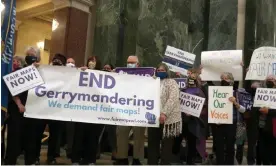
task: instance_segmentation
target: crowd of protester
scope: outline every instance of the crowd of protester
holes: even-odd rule
[[[183,140],[186,142],[185,151],[185,156],[180,159],[187,164],[191,165],[195,164],[198,156],[202,162],[213,159],[215,164],[224,165],[234,165],[236,160],[238,164],[242,164],[244,146],[246,142],[248,147],[247,154],[247,163],[250,165],[256,164],[261,165],[276,165],[276,110],[267,108],[253,108],[249,110],[239,104],[235,95],[239,85],[231,73],[221,73],[221,81],[217,85],[224,86],[233,86],[233,96],[228,99],[233,103],[233,124],[208,124],[208,86],[214,86],[213,82],[205,82],[201,80],[200,75],[203,66],[198,69],[189,69],[187,79],[187,87],[184,89],[179,89],[178,85],[172,77],[168,67],[166,64],[161,63],[156,67],[155,76],[160,78],[160,98],[161,102],[160,111],[160,128],[149,128],[141,127],[119,126],[89,123],[75,122],[65,122],[54,120],[49,120],[26,118],[23,115],[28,94],[28,90],[14,97],[9,96],[8,117],[5,124],[7,131],[6,151],[2,148],[2,158],[7,165],[13,165],[17,164],[17,157],[24,153],[25,165],[39,165],[42,140],[46,125],[49,132],[47,158],[47,164],[52,165],[58,164],[56,159],[60,154],[60,146],[66,143],[66,149],[67,157],[70,158],[73,165],[94,165],[104,149],[103,142],[106,135],[112,156],[115,165],[129,165],[129,140],[132,130],[133,142],[133,165],[142,165],[144,162],[145,131],[148,139],[147,164],[152,165],[164,164],[168,165],[174,162],[170,156],[180,156]],[[206,99],[199,118],[184,113],[180,111],[179,91],[202,97]],[[13,72],[27,66],[32,65],[39,66],[40,58],[40,50],[34,47],[29,47],[26,51],[25,60],[20,56],[15,56],[13,60]],[[80,66],[78,70],[99,70],[109,72],[113,72],[114,68],[113,64],[106,64],[102,66],[101,62],[95,55],[87,59],[86,66]],[[262,81],[253,81],[251,87],[242,89],[250,94],[253,101],[257,88],[261,87],[270,88],[276,88],[276,75],[268,76],[266,80]],[[55,54],[50,64],[56,66],[64,66],[76,68],[75,60],[67,57],[61,54]],[[135,68],[139,67],[139,61],[137,56],[129,56],[127,60],[127,67],[131,68]],[[210,132],[213,138],[213,154],[207,153],[206,146],[206,141],[210,136]],[[4,142],[3,133],[5,127],[2,131],[2,146]],[[177,78],[183,76],[176,74]],[[246,130],[241,130],[243,126]]]

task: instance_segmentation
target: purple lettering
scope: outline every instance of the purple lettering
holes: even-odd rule
[[[115,84],[116,84],[116,80],[111,76],[109,75],[105,75],[104,82],[104,89],[110,89],[114,88]],[[108,85],[109,81],[111,83],[112,84]]]
[[[55,94],[54,91],[48,91],[46,95],[48,98],[53,98]]]
[[[35,93],[38,97],[42,97],[46,95],[47,91],[45,91],[40,89],[46,89],[46,87],[40,85],[40,86],[38,86],[35,88]],[[40,91],[41,90],[41,91]]]
[[[88,81],[88,78],[86,77],[87,78],[83,77],[88,75],[88,73],[86,72],[80,72],[79,86],[86,86],[88,85],[84,83],[84,81]]]

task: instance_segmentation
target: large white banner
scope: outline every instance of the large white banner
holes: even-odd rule
[[[13,97],[14,96],[18,94],[28,90],[36,86],[40,85],[44,83],[42,78],[39,73],[36,67],[32,65],[27,67],[26,67],[16,71],[4,76],[3,79],[9,89],[9,90]]]
[[[232,104],[229,100],[229,98],[233,96],[233,87],[229,86],[209,86],[209,90],[208,91],[209,95],[208,104],[208,123],[223,124],[232,124],[233,122],[233,102]]]
[[[107,72],[91,70],[81,71],[73,68],[53,66],[40,66],[39,71],[44,80],[45,84],[35,87],[29,91],[26,107],[25,117],[44,119],[51,119],[55,120],[107,124],[132,126],[155,127],[159,127],[160,105],[160,80],[149,77],[145,77]]]
[[[187,76],[187,69],[192,68],[195,60],[196,55],[179,49],[175,48],[171,46],[167,46],[165,53],[165,55],[162,62],[166,64],[168,64],[167,65],[171,71],[180,73]]]
[[[261,47],[255,50],[254,50],[253,54],[251,58],[249,69],[246,75],[246,80],[265,80],[268,75],[276,75],[276,48],[274,47]]]
[[[202,52],[201,57],[201,63],[203,67],[201,77],[202,80],[207,81],[220,81],[221,79],[220,77],[223,72],[228,72],[232,73],[235,80],[243,80],[242,69],[241,63],[242,61],[242,50],[225,50],[223,51],[206,51]]]
[[[186,93],[182,92],[180,92],[180,110],[185,113],[196,117],[200,117],[205,100],[205,98],[200,97]]]
[[[252,106],[257,107],[265,107],[273,109],[276,109],[276,89],[264,88],[257,88],[256,95],[255,94],[254,105]]]

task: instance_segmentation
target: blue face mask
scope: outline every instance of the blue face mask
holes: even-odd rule
[[[167,78],[168,76],[169,75],[165,72],[156,72],[156,77],[159,77],[161,79]]]
[[[134,64],[128,63],[127,66],[129,68],[135,68],[136,66],[136,64]]]

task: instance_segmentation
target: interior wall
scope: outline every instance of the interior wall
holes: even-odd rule
[[[34,18],[33,19],[29,19],[25,21],[24,21],[19,25],[18,30],[16,45],[16,50],[15,55],[20,56],[25,56],[25,52],[27,47],[30,46],[36,46],[37,48],[37,42],[43,41],[43,43],[45,39],[51,40],[52,27],[52,23],[38,19]],[[48,64],[50,55],[48,51],[44,51],[44,49],[40,49],[41,53],[41,64]]]

